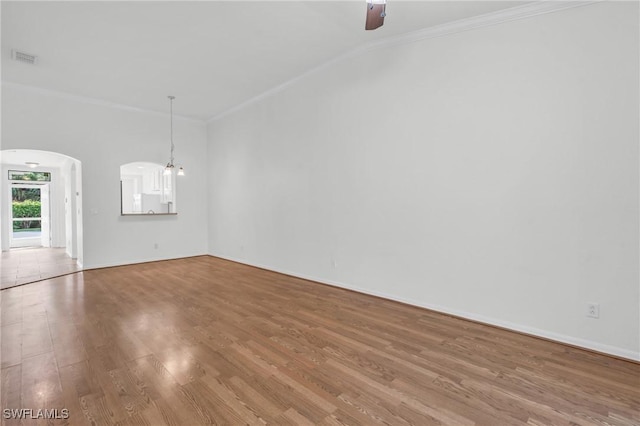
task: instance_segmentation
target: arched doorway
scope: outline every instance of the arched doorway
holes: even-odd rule
[[[82,251],[82,184],[81,161],[59,153],[45,151],[16,149],[0,151],[1,183],[0,236],[2,272],[0,278],[0,288],[6,288],[53,277],[81,270],[83,258]]]

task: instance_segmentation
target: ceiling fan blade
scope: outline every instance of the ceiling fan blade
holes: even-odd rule
[[[380,27],[384,24],[385,10],[386,4],[382,3],[367,3],[367,12],[366,19],[365,30],[374,30]]]

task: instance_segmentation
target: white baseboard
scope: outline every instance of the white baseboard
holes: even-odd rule
[[[640,353],[630,350],[576,337],[566,335],[494,318],[449,308],[437,305],[427,304],[418,302],[394,295],[375,291],[334,281],[319,278],[255,263],[227,256],[209,253],[209,255],[215,257],[288,275],[361,293],[399,302],[466,319],[511,330],[578,347],[635,361],[640,361]]]

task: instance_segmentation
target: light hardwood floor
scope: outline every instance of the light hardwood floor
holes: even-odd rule
[[[640,425],[640,365],[420,309],[210,257],[194,258],[88,271],[2,291],[1,408],[68,409],[71,417],[53,424],[96,425],[300,424],[483,425]],[[45,420],[20,422],[2,419],[3,424],[46,424]]]

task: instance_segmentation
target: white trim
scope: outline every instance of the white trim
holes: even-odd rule
[[[156,115],[168,118],[171,114],[138,107],[108,101],[101,99],[77,95],[72,94],[19,83],[7,81],[2,81],[2,86],[31,92],[46,96],[49,96],[103,107]],[[204,120],[191,117],[178,115],[174,114],[173,117],[183,120],[204,123]]]
[[[543,0],[527,4],[459,20],[386,38],[365,44],[339,55],[323,63],[296,76],[285,82],[239,104],[209,118],[205,122],[210,123],[259,101],[282,91],[305,77],[310,75],[341,61],[352,58],[373,50],[401,45],[427,39],[445,36],[471,30],[500,24],[513,21],[587,5],[604,1],[602,0],[565,0],[561,1]]]
[[[246,261],[246,260],[209,253],[209,255],[234,262],[288,275],[303,279],[333,286],[406,304],[483,323],[559,342],[635,361],[640,361],[640,351],[634,351],[593,341],[540,329],[485,316],[431,304],[418,302],[382,292],[373,291],[335,281],[323,279]]]

